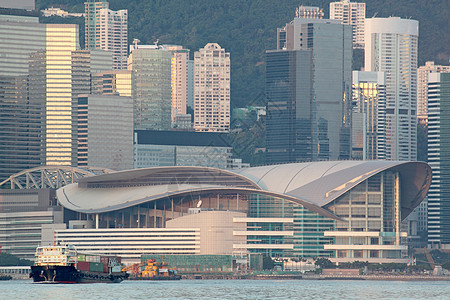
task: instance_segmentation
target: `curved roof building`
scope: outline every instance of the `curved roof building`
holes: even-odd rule
[[[356,258],[365,259],[401,258],[405,250],[404,241],[405,235],[400,229],[401,222],[425,197],[431,182],[431,169],[426,163],[389,161],[327,161],[265,166],[231,171],[204,167],[162,167],[124,171],[83,178],[58,190],[57,197],[61,205],[72,212],[72,217],[95,221],[97,228],[170,228],[170,224],[185,225],[181,220],[194,212],[203,212],[194,218],[190,217],[190,226],[196,227],[194,219],[219,212],[238,212],[247,215],[233,218],[232,224],[242,224],[246,228],[232,234],[244,237],[232,246],[233,251],[241,249],[252,252],[263,252],[270,255],[311,256],[324,255],[343,260]]]
[[[307,206],[313,210],[326,214],[321,208],[362,182],[386,170],[399,171],[401,183],[401,206],[403,219],[424,199],[430,185],[431,169],[427,164],[419,162],[371,161],[327,161],[323,162],[298,163],[257,167],[230,171],[204,167],[162,167],[132,170],[112,173],[89,177],[80,178],[78,182],[64,187],[57,192],[58,199],[64,207],[74,211],[86,213],[99,213],[108,212],[164,198],[189,194],[199,194],[214,191],[234,191],[245,194],[258,193],[280,197]]]

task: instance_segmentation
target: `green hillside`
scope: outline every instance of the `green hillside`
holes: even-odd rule
[[[326,18],[329,14],[329,1],[267,0],[226,0],[222,1],[200,0],[191,1],[169,0],[110,0],[110,9],[129,9],[129,41],[137,38],[144,44],[151,44],[157,40],[164,44],[179,44],[191,49],[191,54],[209,42],[216,42],[231,53],[231,99],[233,107],[248,105],[264,90],[264,51],[276,48],[276,28],[281,27],[294,18],[296,7],[301,4],[323,7]],[[450,49],[447,44],[450,39],[449,20],[450,2],[446,0],[366,0],[367,16],[383,17],[394,16],[414,19],[420,21],[419,56],[419,66],[429,59],[441,64],[447,64],[450,57]],[[37,5],[40,9],[52,6],[60,6],[72,12],[82,12],[84,8],[84,0],[37,0]],[[357,67],[361,64],[362,56],[358,55]]]

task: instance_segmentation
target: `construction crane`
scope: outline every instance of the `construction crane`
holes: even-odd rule
[[[140,263],[136,263],[132,265],[125,267],[122,268],[122,272],[130,272],[130,275],[135,277],[140,276],[141,272],[140,268],[146,264],[146,261]]]

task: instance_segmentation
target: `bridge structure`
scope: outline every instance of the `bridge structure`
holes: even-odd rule
[[[39,189],[48,188],[57,189],[66,185],[77,182],[79,178],[116,172],[110,169],[95,167],[84,167],[58,166],[41,166],[25,170],[12,175],[7,179],[0,183],[0,189]]]

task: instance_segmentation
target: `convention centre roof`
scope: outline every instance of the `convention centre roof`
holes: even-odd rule
[[[270,195],[286,199],[301,204],[307,208],[328,217],[337,218],[323,207],[368,178],[386,170],[398,171],[400,175],[401,187],[401,201],[402,217],[406,217],[422,200],[428,191],[431,181],[431,169],[428,164],[421,162],[379,161],[325,161],[320,162],[296,163],[247,168],[236,170],[223,170],[214,168],[177,166],[173,167],[160,167],[130,170],[80,178],[78,183],[73,183],[58,189],[57,196],[60,203],[68,209],[85,213],[103,213],[169,197],[215,192],[231,193],[235,192],[244,193],[257,193]]]

